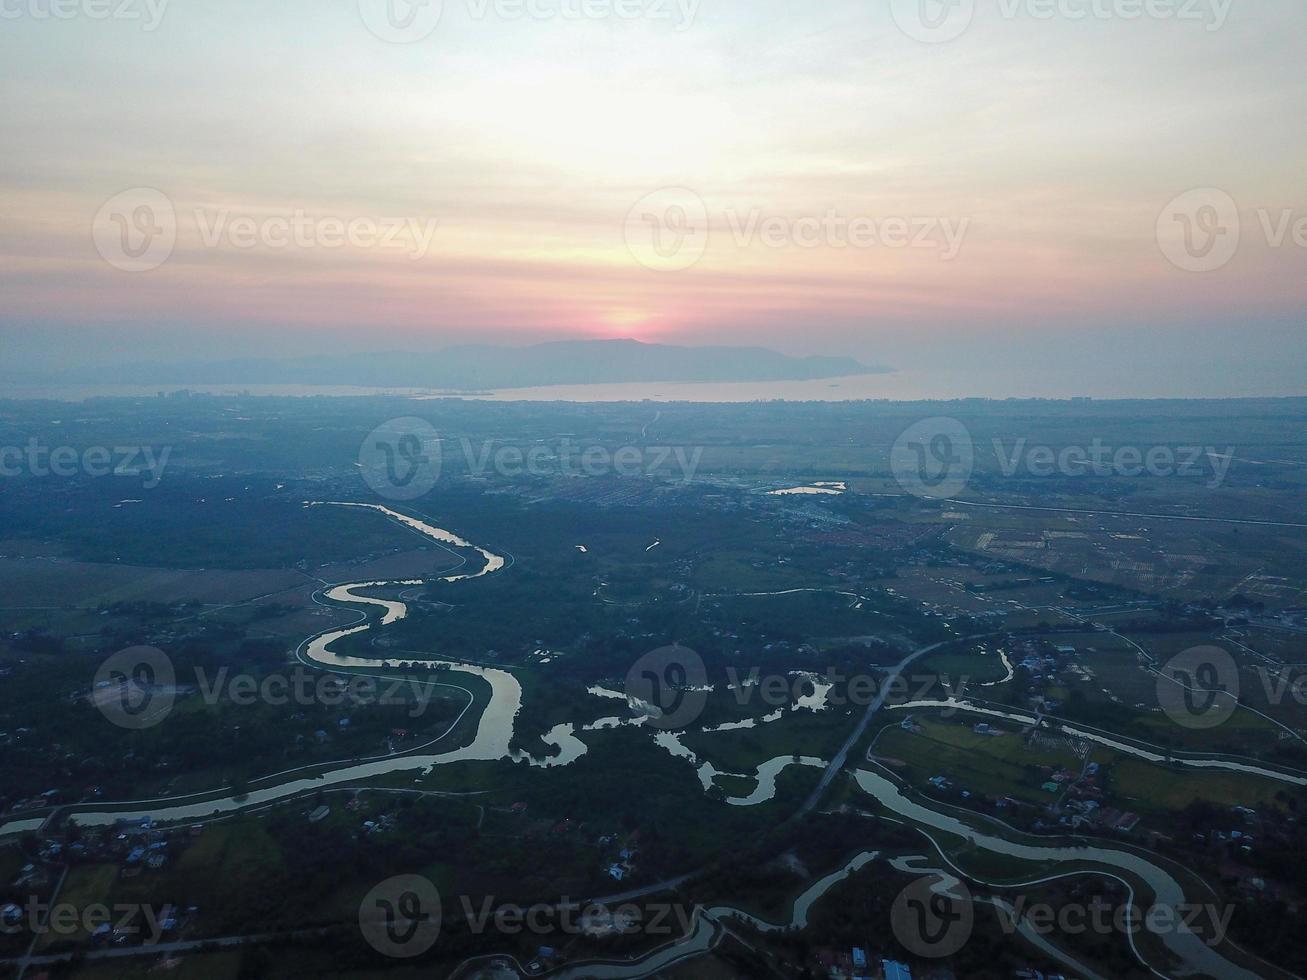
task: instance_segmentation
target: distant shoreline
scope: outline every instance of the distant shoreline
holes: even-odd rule
[[[393,398],[426,401],[449,399],[503,403],[573,402],[590,404],[655,402],[695,404],[802,403],[1000,403],[1024,401],[1067,404],[1148,401],[1224,402],[1239,401],[1280,401],[1307,398],[1307,385],[1298,393],[1246,391],[1227,395],[1196,394],[1180,391],[1143,394],[1112,390],[1064,392],[1054,378],[1035,384],[1026,383],[1021,390],[988,391],[998,385],[974,382],[969,386],[902,372],[799,381],[723,382],[634,382],[472,390],[453,390],[438,388],[279,384],[250,385],[230,384],[181,385],[169,384],[0,384],[0,401],[27,401],[82,402],[93,399],[162,399],[193,397]]]

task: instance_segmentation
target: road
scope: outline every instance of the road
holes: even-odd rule
[[[817,786],[791,821],[797,821],[808,815],[818,804],[834,779],[847,763],[848,756],[854,746],[865,734],[874,716],[882,707],[897,679],[901,677],[904,670],[917,660],[945,646],[959,642],[974,641],[1004,634],[991,632],[969,636],[952,638],[918,649],[903,660],[886,676],[877,696],[869,705],[861,720],[827,768]]]
[[[1156,513],[1130,512],[1009,504],[988,503],[953,499],[945,499],[940,502],[960,506],[995,509],[1030,511],[1122,518],[1131,518],[1155,520],[1168,520],[1296,529],[1307,529],[1307,524],[1264,520],[1160,514]]]

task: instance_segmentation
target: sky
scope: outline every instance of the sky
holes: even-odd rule
[[[846,355],[907,371],[1011,377],[1108,378],[1138,394],[1307,394],[1307,73],[1301,68],[1307,4],[1294,0],[446,0],[0,0],[0,375],[162,360],[624,337],[662,343],[762,345],[793,354]]]

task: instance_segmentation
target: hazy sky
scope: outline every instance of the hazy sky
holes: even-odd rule
[[[431,348],[460,342],[627,336],[664,342],[761,344],[794,353],[847,354],[912,370],[1101,373],[1180,380],[1195,393],[1307,392],[1307,72],[1302,68],[1307,6],[1300,0],[975,0],[821,0],[454,0],[413,7],[401,0],[0,0],[0,340],[5,368],[310,350]]]

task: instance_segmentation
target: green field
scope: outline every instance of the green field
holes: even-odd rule
[[[1052,750],[1026,744],[1019,734],[1009,733],[999,736],[978,735],[972,731],[976,719],[945,721],[917,717],[922,733],[910,732],[896,726],[885,730],[875,744],[874,755],[907,762],[907,769],[900,772],[916,787],[924,787],[932,776],[941,775],[953,781],[958,788],[989,796],[1006,796],[1041,803],[1052,802],[1057,796],[1039,788],[1048,778],[1046,767],[1079,770],[1082,763],[1070,750]]]

